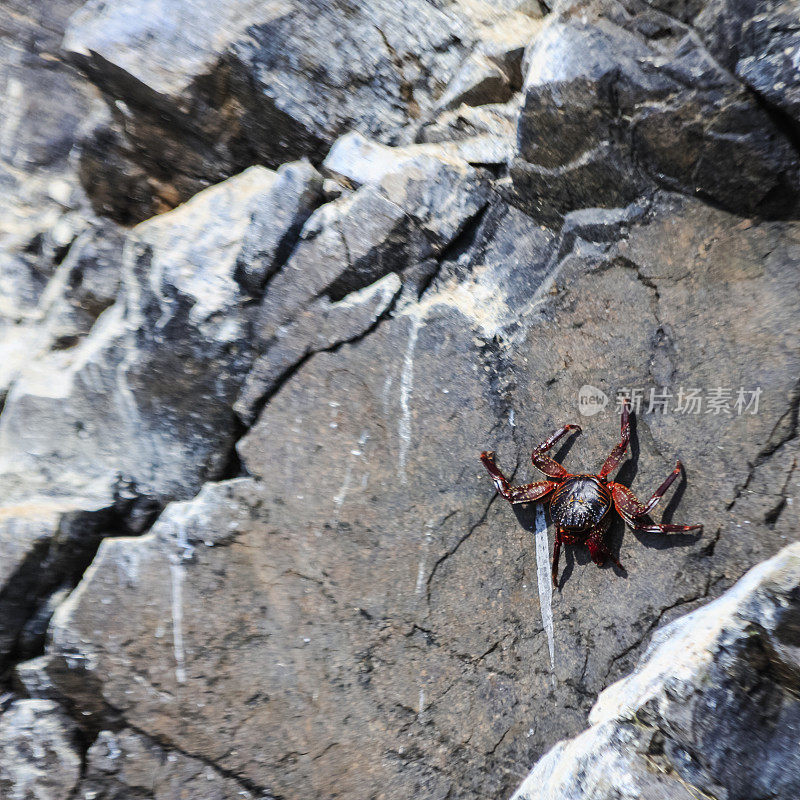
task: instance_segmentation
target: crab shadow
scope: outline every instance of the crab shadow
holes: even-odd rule
[[[693,544],[703,532],[662,534],[633,531],[634,535],[640,543],[649,548],[660,550]],[[637,415],[631,412],[630,421],[629,458],[623,463],[614,481],[630,487],[638,471],[640,448],[637,432]],[[564,554],[564,566],[559,575],[558,587],[560,591],[573,573],[576,565],[585,566],[592,562],[587,548],[582,545],[565,545],[561,546]],[[613,555],[618,559],[626,527],[620,516],[612,509],[612,521],[606,534],[605,539]],[[661,522],[670,523],[674,513],[679,505],[687,486],[686,474],[682,472],[672,489],[671,496],[663,512]],[[511,506],[521,527],[534,535],[536,529],[536,503]],[[561,464],[574,444],[576,437],[572,436],[552,456]],[[611,568],[617,576],[627,579],[628,574],[624,567],[620,568],[609,559],[601,569]],[[547,508],[548,528],[553,527]],[[550,551],[552,557],[552,545]]]

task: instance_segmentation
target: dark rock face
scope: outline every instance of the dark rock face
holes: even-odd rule
[[[600,692],[632,668],[656,629],[728,590],[748,569],[797,539],[800,270],[794,80],[786,54],[796,33],[786,6],[598,0],[559,3],[545,18],[533,3],[429,2],[189,3],[156,1],[43,8],[0,30],[0,70],[11,112],[0,126],[0,287],[0,666],[0,778],[38,798],[137,800],[240,797],[461,798],[508,796],[556,741],[578,734]],[[723,620],[724,641],[700,638],[676,700],[666,669],[658,673],[659,706],[635,705],[640,724],[614,711],[583,735],[611,758],[614,774],[656,797],[679,797],[689,783],[718,798],[756,797],[769,782],[793,798],[797,768],[778,776],[745,753],[744,730],[758,730],[775,763],[793,764],[794,588],[774,576],[794,568],[792,547],[761,570],[756,595],[733,589],[741,630]],[[619,439],[618,392],[635,398],[632,456],[618,477],[645,501],[681,458],[687,474],[664,500],[663,520],[705,524],[703,535],[630,534],[616,521],[607,535],[625,570],[594,567],[583,548],[565,548],[559,591],[550,594],[546,533],[535,510],[499,502],[477,454],[490,448],[516,484],[536,480],[529,451],[566,421],[584,428],[556,454],[573,473],[594,473]],[[107,109],[98,108],[86,81],[49,58],[69,17],[63,49],[103,94]],[[589,780],[602,766],[566,744],[542,764],[581,763]],[[26,736],[52,742],[39,754],[26,751]],[[748,717],[742,685],[759,701]]]
[[[800,34],[796,8],[793,3],[776,0],[748,0],[744,2],[717,0],[700,4],[659,0],[650,4],[682,20],[696,30],[714,57],[725,67],[774,107],[786,113],[795,124],[799,121],[800,83],[797,72],[796,51]]]
[[[530,47],[526,59],[525,98],[518,128],[518,156],[511,171],[522,202],[537,213],[562,212],[591,205],[624,205],[653,183],[710,200],[734,211],[772,216],[794,215],[797,209],[797,137],[749,90],[757,85],[751,80],[746,86],[727,71],[728,65],[715,60],[692,29],[644,4],[604,2],[563,4]],[[759,58],[755,70],[768,69]],[[784,93],[770,86],[770,93]]]
[[[577,230],[610,231],[611,244],[577,239],[546,284],[541,282],[558,241],[522,214],[501,204],[491,207],[465,254],[445,266],[433,289],[357,342],[310,358],[273,396],[238,449],[250,479],[206,485],[198,499],[170,507],[146,538],[104,542],[90,577],[57,613],[43,682],[101,720],[113,710],[136,728],[279,796],[330,786],[354,796],[369,796],[380,788],[390,797],[511,792],[520,772],[557,737],[576,732],[594,695],[629,665],[656,624],[729,585],[744,565],[772,552],[797,531],[793,505],[771,520],[797,454],[793,434],[797,320],[794,228],[778,223],[744,227],[728,215],[675,196],[662,196],[621,235],[599,214],[594,226],[584,216]],[[642,414],[638,426],[638,473],[632,486],[643,497],[659,484],[679,454],[690,470],[678,518],[707,524],[704,537],[623,536],[620,554],[628,579],[590,565],[581,551],[569,552],[562,593],[553,601],[555,640],[554,681],[540,616],[531,535],[504,504],[496,503],[475,454],[482,446],[497,446],[501,462],[511,466],[564,419],[574,419],[577,388],[586,383],[611,391],[613,386],[712,385],[732,374],[764,390],[762,414],[744,417]],[[596,469],[618,437],[618,419],[609,411],[593,418],[565,461],[575,471]],[[118,632],[115,609],[135,620]],[[130,684],[131,658],[144,683]],[[711,336],[719,324],[728,331],[723,343]],[[756,313],[741,315],[743,298]],[[611,325],[616,351],[606,345]],[[216,703],[225,697],[225,720]]]

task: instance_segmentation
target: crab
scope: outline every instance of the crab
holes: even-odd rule
[[[648,515],[683,469],[680,461],[647,503],[641,503],[629,488],[608,478],[609,474],[624,460],[630,437],[629,401],[623,400],[621,417],[621,441],[614,448],[597,474],[572,474],[545,453],[570,432],[581,432],[580,425],[566,424],[554,433],[533,451],[531,458],[534,466],[546,475],[548,479],[524,485],[512,487],[496,463],[494,452],[483,452],[480,457],[491,476],[498,493],[512,504],[524,504],[543,500],[549,496],[550,517],[556,528],[551,571],[553,586],[557,588],[558,564],[562,544],[585,544],[593,562],[600,567],[609,559],[621,569],[621,563],[613,556],[603,538],[610,524],[612,506],[629,527],[638,532],[659,533],[702,531],[702,525],[686,525],[655,523]]]

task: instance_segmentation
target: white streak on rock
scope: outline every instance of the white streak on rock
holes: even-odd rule
[[[349,491],[352,478],[352,474],[354,465],[354,459],[363,456],[363,448],[369,439],[369,431],[364,428],[358,441],[358,448],[351,450],[343,481],[339,491],[333,498],[335,507],[333,523],[334,529],[338,524],[341,508]]]
[[[118,363],[115,369],[117,387],[118,391],[117,396],[120,403],[120,410],[134,430],[140,427],[140,422],[137,403],[127,378],[127,374],[133,363],[135,352],[131,342],[125,340],[126,351],[123,360]]]
[[[418,568],[417,578],[415,588],[415,592],[417,595],[421,594],[425,585],[426,563],[432,535],[429,529],[425,535],[424,545]]]
[[[408,452],[411,440],[411,421],[410,400],[413,389],[413,383],[414,353],[420,329],[424,323],[424,317],[411,317],[411,326],[401,374],[401,382],[400,399],[401,415],[398,426],[398,431],[400,442],[399,453],[398,474],[402,485],[407,483],[406,465]]]
[[[183,588],[184,568],[180,558],[176,553],[170,557],[170,567],[172,594],[173,647],[176,666],[175,672],[177,683],[182,684],[186,682],[185,661],[185,653],[183,635]]]
[[[185,518],[177,520],[177,532],[176,543],[182,552],[178,553],[174,552],[170,554],[170,568],[172,596],[173,647],[176,666],[176,681],[180,684],[186,683],[185,658],[185,651],[183,633],[183,584],[185,573],[183,561],[191,559],[194,553],[194,549],[187,536]]]
[[[392,384],[393,384],[394,377],[391,373],[386,376],[382,392],[382,399],[385,416],[389,416],[391,396],[390,396]]]
[[[6,111],[0,130],[0,146],[6,155],[11,155],[15,144],[17,144],[17,134],[28,105],[23,103],[24,93],[24,85],[15,78],[9,78],[5,88],[5,94],[8,102],[5,106]]]
[[[543,504],[539,503],[536,506],[535,539],[535,548],[537,567],[537,580],[541,614],[544,629],[547,637],[551,667],[551,676],[554,681],[555,666],[554,643],[554,632],[552,612],[552,588],[549,558],[549,543],[547,531],[547,523]]]
[[[352,471],[352,462],[347,465],[343,482],[337,495],[334,496],[334,503],[336,511],[335,516],[336,520],[338,521],[339,512],[343,504],[350,486]]]

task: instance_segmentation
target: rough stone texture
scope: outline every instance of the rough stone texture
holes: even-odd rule
[[[457,110],[443,113],[420,129],[416,139],[423,143],[436,143],[443,147],[452,149],[471,164],[506,164],[513,155],[516,144],[516,124],[521,98],[518,94],[505,104],[490,104],[478,107],[462,105]]]
[[[465,60],[437,104],[438,109],[447,110],[457,107],[463,103],[472,106],[479,106],[508,99],[512,93],[510,78],[498,64],[483,54],[475,53]]]
[[[158,507],[172,498],[191,496],[205,479],[222,474],[227,468],[238,425],[231,407],[252,359],[249,313],[250,291],[276,269],[315,201],[319,175],[308,165],[290,165],[277,173],[257,167],[198,196],[181,208],[136,227],[122,242],[116,230],[88,233],[76,242],[44,292],[53,295],[49,314],[33,331],[40,346],[18,350],[27,362],[19,365],[0,420],[0,458],[2,553],[0,664],[17,649],[19,657],[28,654],[17,640],[27,618],[51,592],[75,583],[102,536],[112,531],[135,533],[146,527]],[[41,340],[57,340],[59,347],[47,351]],[[116,296],[120,274],[126,285]]]
[[[491,103],[507,99],[520,68],[522,50],[538,28],[538,21],[517,10],[502,11],[476,0],[442,3],[425,0],[356,3],[334,0],[226,3],[223,12],[207,4],[156,0],[143,13],[137,2],[109,3],[91,1],[71,18],[63,46],[75,63],[103,90],[115,121],[100,125],[85,143],[85,185],[100,184],[97,204],[119,217],[137,217],[136,203],[120,196],[116,206],[106,187],[120,180],[139,196],[140,214],[150,214],[161,203],[174,204],[207,185],[257,162],[273,167],[304,155],[318,161],[338,135],[352,129],[391,143],[410,138],[415,124],[433,113],[442,97],[445,105],[465,99]],[[484,77],[469,66],[477,59],[483,64]]]
[[[85,117],[97,106],[89,90],[54,59],[66,19],[81,3],[60,0],[56,2],[7,3],[0,25],[0,95],[3,99],[0,129],[0,398],[4,397],[15,372],[48,337],[42,333],[40,324],[52,299],[45,290],[75,237],[95,222],[86,212],[86,205],[70,163],[70,154]]]
[[[8,89],[12,111],[40,97],[47,131],[26,123],[3,141],[7,215],[0,220],[0,393],[0,661],[3,683],[0,722],[27,696],[52,702],[77,725],[81,783],[63,771],[66,795],[141,800],[187,796],[449,798],[510,795],[536,760],[560,739],[578,734],[598,693],[631,668],[657,628],[729,588],[748,568],[797,538],[800,227],[792,221],[797,161],[791,117],[793,81],[785,62],[761,60],[780,73],[772,98],[722,58],[727,32],[700,24],[714,15],[712,2],[655,10],[633,0],[559,4],[542,22],[534,3],[503,2],[523,18],[474,2],[229,4],[226,19],[205,3],[154,2],[87,5],[73,19],[66,45],[104,95],[110,111],[100,116],[79,79],[37,45],[29,50],[78,95],[59,133],[59,92],[39,93],[35,70],[14,72],[32,92]],[[585,432],[559,450],[570,470],[595,470],[620,436],[613,398],[622,388],[645,397],[621,479],[645,499],[681,457],[688,474],[664,501],[663,518],[706,524],[702,536],[630,535],[616,522],[608,537],[626,569],[596,569],[581,548],[567,549],[553,606],[552,662],[533,541],[534,511],[498,502],[477,454],[491,447],[516,482],[530,480],[529,450],[562,423],[581,421]],[[677,394],[692,387],[761,390],[758,413],[675,413]],[[9,35],[51,44],[70,9],[57,3],[51,19],[36,4]],[[578,419],[578,392],[586,385],[612,398],[600,413]],[[776,5],[751,17],[774,37],[793,34]],[[14,153],[33,153],[52,136],[59,141],[52,167]],[[475,63],[507,79],[491,87],[464,77]],[[569,41],[581,42],[581,61],[549,57]],[[621,765],[637,763],[621,732],[613,754]],[[648,406],[650,391],[673,394],[668,414]],[[731,774],[730,798],[746,795],[747,770]],[[78,175],[92,191],[93,210],[78,189]]]
[[[17,800],[69,800],[81,774],[81,759],[77,744],[75,722],[60,710],[56,703],[45,700],[22,700],[14,703],[0,716],[0,789],[4,798]]]
[[[88,751],[86,773],[76,791],[76,797],[94,800],[131,800],[145,797],[154,800],[172,800],[186,797],[195,800],[268,800],[265,796],[250,791],[235,779],[221,774],[210,765],[168,750],[129,729],[116,732],[102,730]]]
[[[2,474],[7,485],[24,480],[23,491],[30,494],[33,474],[50,493],[108,496],[122,472],[144,494],[163,499],[196,491],[205,476],[221,470],[234,434],[230,403],[249,363],[246,303],[249,297],[236,280],[238,257],[254,226],[265,226],[265,219],[254,220],[260,209],[273,220],[272,195],[278,187],[278,175],[263,168],[255,168],[199,195],[183,207],[142,224],[129,234],[123,267],[126,285],[124,296],[103,314],[89,335],[74,348],[53,353],[34,362],[18,377],[7,399],[0,427]],[[114,441],[98,436],[98,428],[116,430]],[[250,251],[250,273],[258,274],[259,266]],[[292,220],[275,228],[288,234]]]
[[[692,195],[702,196],[736,212],[778,216],[797,214],[797,137],[712,55],[690,28],[636,0],[562,3],[558,14],[552,15],[526,55],[525,97],[518,127],[518,153],[512,172],[521,203],[537,213],[561,212],[592,205],[624,205],[653,182]],[[777,83],[769,91],[784,97],[792,88]],[[565,116],[564,106],[573,110]]]
[[[776,108],[786,113],[795,123],[800,122],[800,77],[797,69],[796,54],[800,38],[800,25],[795,4],[778,0],[748,0],[742,3],[729,0],[711,0],[701,3],[670,0],[650,0],[650,4],[684,21],[697,31],[714,57],[729,70]]]
[[[648,207],[623,213],[583,212],[569,219],[567,242],[496,201],[461,254],[444,263],[433,287],[357,342],[309,358],[274,395],[238,449],[251,478],[205,486],[196,501],[171,506],[145,538],[106,541],[79,590],[57,611],[45,673],[59,692],[92,716],[118,715],[149,735],[283,797],[335,790],[356,797],[469,796],[509,793],[531,762],[558,738],[578,731],[595,694],[631,664],[656,625],[727,586],[750,564],[775,551],[798,530],[795,506],[780,501],[794,491],[797,352],[797,227],[783,223],[747,224],[694,200],[662,194]],[[582,550],[569,551],[560,594],[554,599],[555,670],[552,674],[538,604],[529,519],[496,502],[476,456],[481,447],[496,446],[502,465],[524,464],[532,444],[575,415],[577,389],[585,383],[601,388],[715,385],[731,377],[763,389],[761,413],[753,416],[641,414],[637,424],[635,490],[643,496],[660,482],[679,454],[689,470],[676,519],[706,523],[704,536],[623,536],[620,555],[627,574],[594,568]],[[611,408],[587,421],[566,462],[573,469],[595,469],[618,438],[618,420]],[[768,489],[758,489],[765,470],[775,477]],[[120,631],[115,608],[132,622]]]
[[[633,674],[603,691],[589,717],[592,727],[572,741],[560,743],[537,763],[514,796],[515,800],[627,797],[687,800],[701,796],[735,798],[770,797],[789,800],[800,793],[800,703],[796,691],[800,670],[798,635],[800,628],[800,544],[794,544],[752,570],[715,602],[671,623],[657,633]]]
[[[332,302],[325,296],[312,302],[295,316],[293,320],[280,328],[264,354],[256,360],[248,374],[243,388],[234,406],[235,411],[244,422],[252,424],[260,408],[297,366],[315,353],[332,350],[369,332],[390,310],[399,296],[403,283],[396,273],[391,273],[385,277],[337,302]]]
[[[389,273],[411,273],[412,280],[419,277],[419,266],[436,260],[488,203],[491,190],[485,177],[462,160],[428,153],[413,153],[409,158],[357,138],[334,149],[325,163],[326,168],[346,180],[362,184],[358,190],[318,209],[303,228],[299,243],[284,267],[271,282],[257,314],[257,334],[268,348],[274,340],[297,335],[287,324],[324,295],[335,302],[374,283]]]

